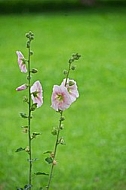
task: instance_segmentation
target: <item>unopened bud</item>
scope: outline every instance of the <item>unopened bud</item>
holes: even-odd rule
[[[65,145],[65,142],[62,136],[59,140],[59,144],[64,145]]]
[[[71,68],[71,70],[75,70],[77,68],[73,65]]]
[[[61,123],[60,129],[62,130],[64,127],[63,123],[62,125]]]
[[[54,157],[54,152],[51,152],[50,155],[53,159]]]
[[[25,149],[25,150],[28,154],[30,151],[29,147],[27,146]]]
[[[30,55],[33,55],[33,51],[30,51]]]
[[[61,116],[60,121],[64,121],[65,119],[65,117],[63,116]]]
[[[51,135],[57,135],[57,128],[53,128],[51,133],[53,134]]]
[[[55,160],[54,159],[52,164],[54,165],[57,165],[57,161]]]
[[[70,60],[69,58],[69,62],[70,64],[75,60],[71,58]]]
[[[66,71],[65,69],[63,72],[64,75],[67,75],[68,73],[67,69]]]
[[[28,39],[29,37],[29,33],[26,33],[25,37],[26,36]]]

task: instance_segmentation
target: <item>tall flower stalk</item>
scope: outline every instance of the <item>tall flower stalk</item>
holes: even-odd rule
[[[18,64],[21,72],[26,73],[27,73],[27,84],[26,84],[21,85],[15,89],[18,91],[20,91],[28,89],[28,93],[27,97],[24,98],[24,102],[26,102],[28,106],[28,112],[27,114],[23,113],[20,114],[22,118],[28,119],[27,120],[27,125],[23,127],[25,132],[28,133],[28,146],[25,148],[19,148],[15,151],[18,152],[24,150],[28,153],[29,170],[28,173],[28,184],[23,187],[25,188],[23,189],[31,190],[33,185],[32,182],[32,167],[34,159],[33,160],[32,151],[32,141],[36,136],[40,134],[41,133],[35,132],[31,133],[31,126],[32,112],[36,110],[35,109],[40,107],[43,103],[42,88],[41,83],[38,81],[34,82],[32,86],[31,83],[31,78],[32,78],[31,74],[36,73],[37,73],[37,69],[33,68],[32,70],[31,67],[31,56],[33,53],[31,50],[31,42],[34,38],[34,34],[31,32],[30,32],[26,34],[27,39],[28,59],[25,59],[23,55],[20,51],[16,51],[18,58]],[[19,188],[16,190],[22,190],[23,188]]]
[[[30,91],[31,85],[31,54],[32,56],[31,47],[31,42],[34,38],[34,37],[33,33],[29,32],[31,33],[26,34],[26,36],[28,39],[27,43],[28,53],[28,74],[27,78],[28,82],[28,141],[29,153],[28,151],[29,155],[29,176],[28,181],[29,189],[31,189],[32,183],[32,147],[31,140],[32,142],[31,135],[31,111],[32,111],[31,108],[31,95]]]
[[[51,166],[48,183],[46,188],[49,190],[50,188],[51,182],[53,175],[54,166],[57,164],[56,159],[57,149],[59,144],[64,144],[64,140],[63,137],[60,137],[60,132],[63,128],[63,122],[65,119],[63,115],[64,110],[69,108],[72,103],[79,97],[79,94],[77,88],[76,83],[74,80],[70,80],[69,77],[70,72],[71,70],[75,70],[75,66],[73,64],[74,61],[79,59],[80,58],[80,54],[79,56],[78,53],[71,56],[73,57],[69,59],[68,70],[64,70],[65,78],[61,84],[60,86],[56,85],[54,85],[51,99],[52,105],[51,105],[53,109],[57,111],[60,115],[58,127],[57,127],[52,130],[52,134],[57,136],[56,137],[56,138],[54,146],[54,151],[50,152],[51,151],[47,151],[46,153],[50,153],[50,157],[48,157],[45,159]]]

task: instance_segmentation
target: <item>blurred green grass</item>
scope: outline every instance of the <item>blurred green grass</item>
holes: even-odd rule
[[[25,33],[31,30],[35,35],[35,39],[32,44],[32,48],[34,52],[32,60],[33,67],[37,67],[39,71],[33,78],[33,81],[39,79],[43,85],[44,93],[44,105],[34,113],[34,118],[32,122],[33,131],[38,131],[43,132],[41,136],[34,140],[33,145],[34,153],[34,157],[40,159],[34,163],[33,172],[40,171],[49,172],[49,166],[43,162],[44,158],[43,152],[53,148],[54,137],[52,137],[51,132],[52,127],[58,124],[58,114],[53,111],[50,107],[50,98],[53,85],[61,83],[63,76],[62,71],[66,69],[68,60],[72,54],[77,52],[82,55],[81,59],[76,63],[77,67],[76,71],[71,73],[71,78],[74,78],[77,82],[80,94],[80,98],[64,113],[66,119],[64,123],[65,127],[61,135],[65,138],[66,146],[59,147],[57,158],[58,164],[55,168],[51,189],[71,190],[124,190],[126,187],[126,182],[125,178],[126,172],[126,146],[125,142],[126,126],[125,128],[126,121],[125,116],[126,108],[125,104],[126,100],[125,90],[126,84],[125,68],[126,60],[126,48],[125,44],[126,40],[126,17],[125,8],[120,9],[108,9],[102,11],[94,10],[89,10],[78,12],[64,12],[52,14],[46,13],[37,15],[32,14],[0,16],[0,70],[1,90],[0,105],[1,109],[0,116],[1,133],[0,158],[0,190],[7,190],[15,189],[27,183],[27,155],[22,152],[15,153],[16,149],[21,146],[23,147],[27,146],[27,140],[26,135],[22,133],[21,128],[26,122],[19,117],[19,113],[26,110],[25,104],[22,103],[22,98],[25,94],[25,92],[16,93],[15,88],[26,81],[25,75],[20,73],[17,62],[15,50],[20,50],[27,56]],[[46,185],[47,177],[35,177],[34,175],[33,180],[38,189],[41,184]]]

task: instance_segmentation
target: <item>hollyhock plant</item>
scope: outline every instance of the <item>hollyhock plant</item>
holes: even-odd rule
[[[79,97],[79,93],[77,88],[76,81],[72,80],[68,78],[66,82],[66,80],[65,78],[61,84],[61,86],[66,86],[67,89],[71,98],[72,103],[73,102]]]
[[[62,111],[68,108],[69,106],[70,108],[71,102],[72,104],[71,99],[66,87],[62,85],[63,86],[54,85],[52,94],[51,99],[52,104],[51,107],[55,110],[57,111],[62,110]]]
[[[28,88],[28,85],[24,84],[16,88],[16,91],[20,91],[24,90]]]
[[[40,82],[38,81],[37,81],[31,86],[30,90],[31,94],[31,98],[32,98],[34,104],[37,104],[37,108],[39,108],[43,103],[43,102],[42,87]]]
[[[41,185],[41,187],[34,187],[34,183],[36,186],[36,182],[33,180],[33,169],[34,161],[38,161],[38,158],[35,158],[33,154],[35,149],[33,149],[33,147],[34,139],[42,133],[34,130],[34,127],[32,127],[32,122],[34,111],[38,108],[42,106],[43,102],[43,91],[42,86],[39,80],[35,81],[32,85],[32,76],[36,74],[38,70],[36,68],[32,67],[31,60],[31,56],[34,56],[33,52],[31,48],[31,43],[34,38],[34,34],[30,31],[26,34],[27,42],[26,46],[28,50],[27,54],[27,59],[25,59],[23,55],[20,51],[16,51],[16,53],[18,57],[18,63],[20,70],[22,73],[26,73],[26,85],[24,81],[24,83],[16,88],[16,91],[22,91],[26,89],[27,89],[27,93],[25,97],[24,95],[23,101],[27,107],[27,111],[23,112],[20,112],[20,117],[24,120],[25,118],[26,122],[26,123],[22,125],[23,131],[23,132],[27,133],[27,136],[28,140],[26,145],[25,146],[21,146],[14,151],[17,152],[23,151],[27,153],[28,169],[27,173],[28,175],[28,179],[26,184],[21,187],[17,187],[17,190],[30,189],[28,190],[37,189],[43,189],[50,190],[50,185],[53,178],[53,172],[54,168],[57,163],[56,154],[57,156],[57,150],[59,145],[64,145],[66,144],[64,139],[65,138],[61,136],[60,132],[63,131],[64,127],[63,128],[65,118],[64,115],[64,111],[69,108],[74,101],[79,97],[79,94],[77,86],[75,81],[70,79],[69,80],[70,71],[76,70],[75,69],[74,61],[78,60],[80,56],[78,53],[72,55],[72,56],[68,61],[68,69],[63,71],[65,76],[61,84],[62,85],[54,85],[51,97],[51,107],[59,114],[58,125],[54,126],[51,133],[55,136],[54,148],[50,150],[45,151],[44,154],[49,154],[45,159],[45,160],[49,165],[50,163],[50,172],[47,173],[43,171],[40,171],[34,172],[35,175],[43,175],[48,176],[48,181]],[[34,146],[35,148],[35,143]]]
[[[25,59],[23,55],[20,51],[16,51],[16,53],[18,57],[18,64],[21,71],[21,72],[26,73],[27,71]]]

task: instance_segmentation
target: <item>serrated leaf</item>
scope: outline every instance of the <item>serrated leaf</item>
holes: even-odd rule
[[[49,164],[53,163],[53,159],[50,157],[48,157],[44,160]]]
[[[33,174],[38,175],[50,175],[44,172],[37,172]]]
[[[26,150],[25,149],[21,147],[15,150],[17,151],[14,152],[18,152]]]

